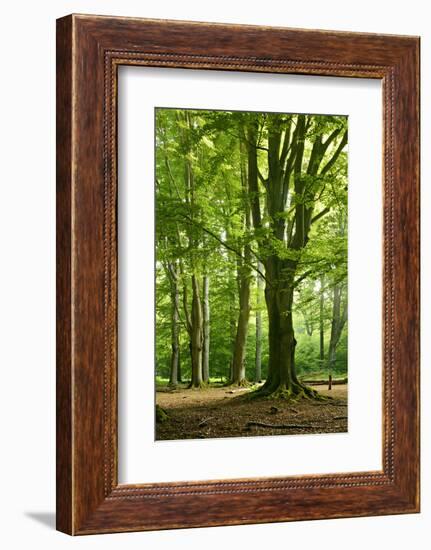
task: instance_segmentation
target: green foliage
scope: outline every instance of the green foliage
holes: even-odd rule
[[[190,337],[187,328],[187,311],[191,306],[191,275],[195,275],[200,282],[205,274],[210,277],[210,374],[216,380],[229,378],[238,309],[238,281],[241,265],[247,260],[251,268],[251,310],[246,351],[246,374],[249,379],[254,379],[256,339],[257,263],[273,256],[295,265],[295,292],[293,310],[296,339],[296,366],[300,374],[325,371],[327,362],[319,360],[319,328],[322,320],[326,349],[330,338],[332,315],[332,288],[341,284],[343,305],[347,299],[347,156],[342,140],[347,128],[347,118],[342,116],[156,109],[156,375],[164,379],[169,378],[171,351],[172,306],[171,295],[174,281],[170,269],[173,265],[177,268],[180,293],[180,362],[183,381],[191,378]],[[282,157],[284,144],[287,164],[297,128],[302,120],[304,124],[304,153],[300,172],[295,172],[292,165],[286,181],[286,201],[279,209],[271,212],[268,203],[270,176],[275,179],[277,166],[271,164],[271,150]],[[257,134],[259,185],[254,197],[245,187],[244,182],[248,169],[246,152],[248,132],[252,130]],[[262,373],[265,378],[268,362],[268,318],[262,290],[260,300],[262,316]],[[341,373],[347,372],[347,324],[338,343],[335,370]],[[244,216],[256,197],[263,213],[261,227],[246,226]],[[292,244],[300,223],[310,223],[309,238],[298,247]],[[317,172],[313,155],[324,150]],[[251,260],[244,259],[244,249],[251,246]],[[281,223],[285,227],[282,239],[276,232]],[[323,311],[319,308],[323,295]]]
[[[311,337],[301,330],[302,327],[297,327],[296,332],[297,346],[295,355],[295,359],[298,375],[302,377],[324,378],[328,376],[328,371],[326,359],[322,362],[319,353],[319,334],[316,330]],[[343,376],[347,375],[347,335],[345,330],[342,336],[337,349],[337,359],[332,374]],[[330,331],[328,328],[325,332],[325,338],[329,341]]]

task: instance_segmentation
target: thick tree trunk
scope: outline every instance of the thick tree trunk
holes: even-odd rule
[[[317,397],[318,393],[300,382],[297,377],[295,363],[295,355],[296,341],[294,333],[292,310],[294,290],[293,276],[284,276],[284,280],[280,280],[279,274],[281,270],[282,262],[274,257],[268,260],[266,272],[267,282],[265,289],[265,298],[268,312],[269,332],[269,354],[268,375],[265,383],[255,394],[271,395],[288,399],[296,399],[302,397]]]
[[[192,377],[190,386],[194,388],[198,388],[202,386],[202,355],[203,333],[203,323],[202,308],[198,281],[196,275],[192,275],[192,296],[191,329],[191,348],[192,370]]]
[[[202,366],[202,376],[205,383],[209,383],[209,360],[210,338],[210,317],[209,294],[209,278],[206,274],[203,279],[203,343]]]
[[[173,386],[177,386],[179,379],[179,355],[180,347],[179,338],[180,334],[179,313],[179,306],[180,298],[177,278],[175,277],[172,282],[171,295],[171,345],[170,376],[169,384]],[[172,268],[174,271],[175,267]]]
[[[258,272],[257,277],[257,285],[256,308],[256,340],[255,363],[255,381],[260,382],[262,378],[262,313],[261,309],[262,295],[262,278]],[[262,272],[263,266],[259,261],[258,268]]]

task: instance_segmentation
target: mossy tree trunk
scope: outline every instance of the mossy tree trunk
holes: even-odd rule
[[[283,279],[273,280],[273,284],[270,283],[272,275],[269,275],[268,283],[265,290],[265,299],[268,313],[269,331],[269,353],[268,374],[264,385],[258,390],[257,394],[296,399],[300,397],[314,398],[318,393],[298,381],[295,364],[295,356],[296,342],[293,325],[292,307],[293,303],[294,287],[292,276]],[[282,263],[278,258],[273,258],[269,262],[272,267],[266,271],[270,274],[280,268]]]

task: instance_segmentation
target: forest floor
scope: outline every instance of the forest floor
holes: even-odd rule
[[[321,394],[333,398],[323,401],[312,401],[303,399],[292,403],[282,399],[247,399],[250,388],[238,388],[220,385],[200,390],[193,390],[182,387],[175,389],[159,388],[156,393],[156,402],[169,416],[164,422],[156,422],[156,440],[219,438],[292,434],[332,433],[347,432],[347,384],[334,386],[329,392],[325,386],[313,387]]]

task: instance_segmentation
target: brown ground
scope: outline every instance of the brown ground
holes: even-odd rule
[[[250,390],[246,388],[216,387],[200,390],[181,388],[173,390],[161,390],[156,392],[156,403],[166,411],[169,418],[163,422],[156,422],[156,440],[191,439],[291,434],[347,432],[347,385],[336,385],[329,392],[325,386],[314,387],[321,394],[333,397],[325,402],[304,400],[289,403],[282,399],[261,399],[249,400],[244,397]],[[260,422],[271,426],[254,426],[252,422]]]

